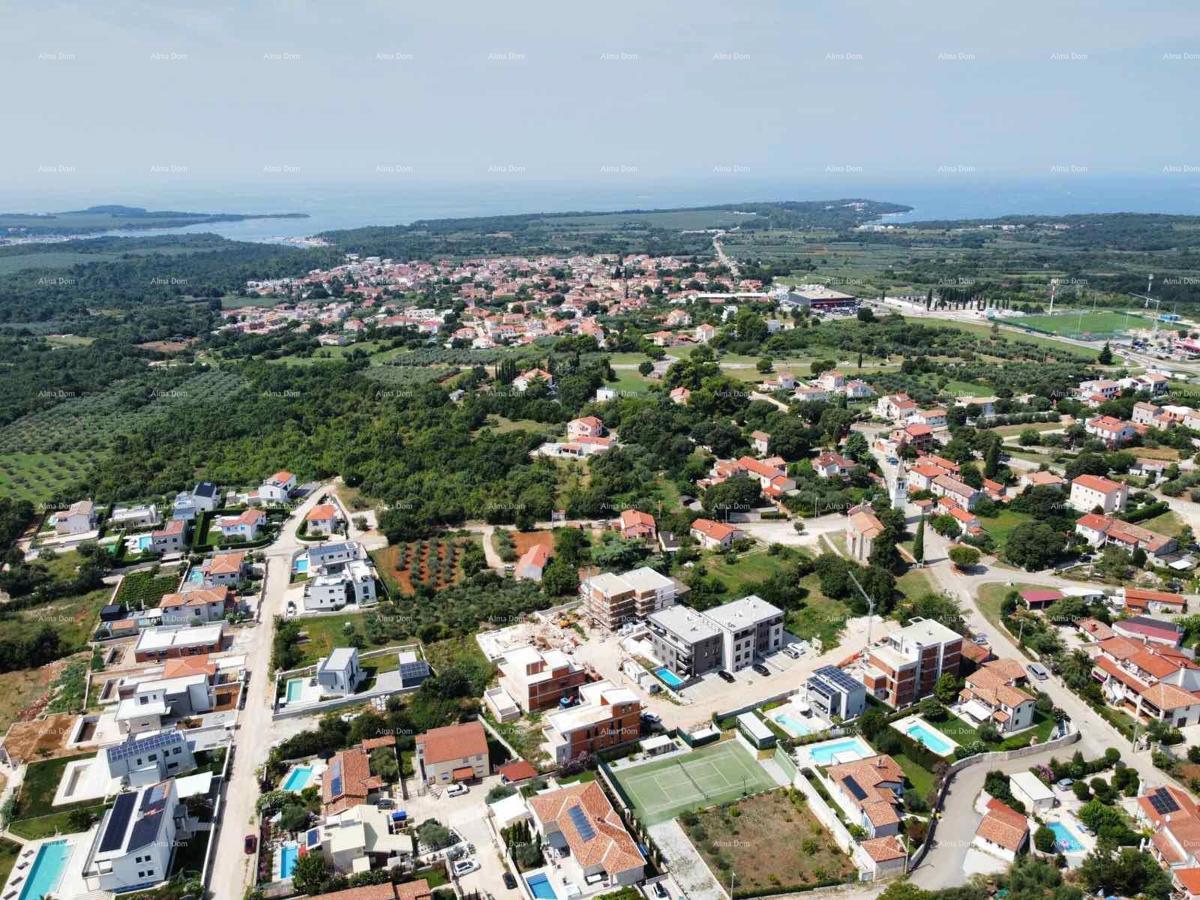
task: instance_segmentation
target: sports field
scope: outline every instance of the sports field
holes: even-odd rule
[[[1065,312],[1061,314],[1028,316],[1011,320],[1010,324],[1052,334],[1081,339],[1097,339],[1124,334],[1131,329],[1151,327],[1152,323],[1134,311],[1129,312],[1106,310],[1099,311]]]
[[[684,754],[617,771],[612,773],[632,802],[639,818],[647,825],[653,825],[676,817],[686,811],[709,807],[775,788],[774,781],[745,748],[735,740],[728,740]]]

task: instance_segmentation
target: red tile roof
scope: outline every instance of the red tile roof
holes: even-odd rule
[[[528,802],[538,820],[544,824],[553,823],[565,838],[576,861],[585,870],[598,864],[611,875],[643,866],[645,861],[622,821],[596,782],[573,785],[534,796]],[[587,838],[580,834],[576,821],[581,813],[591,827],[594,836]],[[571,814],[576,808],[581,812]]]
[[[485,730],[479,721],[472,721],[433,729],[417,736],[416,743],[424,748],[424,760],[429,763],[441,763],[469,758],[478,755],[488,755],[488,748]]]

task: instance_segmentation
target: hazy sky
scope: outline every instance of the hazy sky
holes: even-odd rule
[[[1200,15],[1192,1],[873,0],[557,2],[125,2],[99,3],[8,3],[0,12],[0,78],[5,86],[0,194],[171,185],[468,183],[502,179],[572,182],[817,179],[833,174],[872,181],[977,176],[1159,176],[1200,172],[1197,88],[1200,84]]]

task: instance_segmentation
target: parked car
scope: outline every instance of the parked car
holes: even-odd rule
[[[989,639],[987,635],[983,633],[980,633],[973,636],[973,642],[978,645],[983,646],[987,645],[989,643]]]
[[[783,648],[783,653],[793,659],[799,659],[802,654],[794,645],[788,645]]]
[[[506,888],[512,890],[517,888],[517,882],[515,877],[510,872],[506,871],[503,874],[503,882]]]
[[[469,787],[465,784],[459,783],[451,786],[446,792],[446,796],[451,797],[456,797],[464,795],[469,792]]]
[[[452,868],[455,877],[461,877],[479,870],[480,865],[476,859],[466,859],[454,862]]]
[[[1066,790],[1070,789],[1073,785],[1074,781],[1070,778],[1064,778],[1056,782],[1056,787],[1061,789]]]
[[[662,898],[669,898],[669,893],[663,882],[660,881],[655,883],[654,887],[654,891],[657,897]]]
[[[755,672],[763,676],[771,676],[771,671],[766,666],[761,663],[754,663],[752,668]]]
[[[641,719],[647,723],[653,725],[657,725],[661,724],[661,718],[658,714],[647,711],[641,712]]]
[[[389,797],[382,797],[376,800],[376,807],[379,809],[395,809],[395,800]]]
[[[717,673],[720,678],[728,683],[734,683],[736,680],[732,674],[727,671],[722,669]]]
[[[257,850],[257,836],[253,834],[246,834],[244,841],[244,849],[246,854],[251,855]]]
[[[1037,663],[1031,663],[1026,666],[1029,673],[1039,680],[1046,680],[1049,676],[1049,672],[1044,667]]]

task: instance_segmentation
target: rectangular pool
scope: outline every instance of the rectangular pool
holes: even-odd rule
[[[305,684],[308,679],[300,677],[288,680],[286,688],[286,700],[292,703],[296,702],[302,697]]]
[[[664,665],[656,669],[653,673],[661,680],[671,688],[676,689],[684,685],[686,682]]]
[[[526,877],[526,882],[533,895],[540,900],[557,900],[557,896],[546,875],[542,873],[538,873],[531,876]]]
[[[38,900],[42,897],[55,894],[67,863],[71,855],[71,844],[64,839],[43,844],[39,849],[19,896],[19,900]]]
[[[282,786],[282,790],[286,791],[299,793],[305,789],[312,780],[313,770],[312,766],[296,766],[288,774]]]
[[[949,755],[957,745],[920,720],[907,722],[902,729],[905,735],[922,744],[927,748],[937,754],[943,756]]]
[[[796,736],[803,736],[814,733],[815,729],[807,720],[799,715],[786,711],[772,711],[768,714],[770,718],[791,735]]]
[[[309,562],[307,557],[299,557],[294,564],[294,573],[307,573]]]
[[[280,849],[280,863],[279,868],[281,880],[285,880],[290,879],[295,868],[299,853],[298,846],[294,844],[285,844]]]
[[[1082,853],[1085,847],[1073,831],[1060,821],[1050,821],[1046,826],[1055,834],[1057,850],[1066,853]]]
[[[837,739],[807,746],[804,750],[816,765],[827,766],[837,762],[849,762],[874,756],[875,752],[859,736]]]
[[[152,539],[150,535],[143,535],[138,537],[137,544],[138,549],[143,552],[149,550],[152,545]]]

